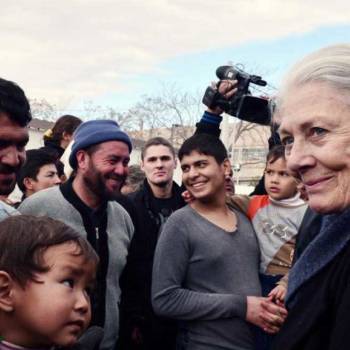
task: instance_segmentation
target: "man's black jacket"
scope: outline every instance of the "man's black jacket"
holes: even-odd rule
[[[129,340],[132,330],[135,326],[142,330],[147,338],[147,343],[151,343],[153,349],[164,348],[164,342],[169,342],[175,344],[176,327],[173,323],[167,320],[160,319],[154,315],[151,304],[151,290],[153,259],[159,233],[161,223],[158,214],[152,204],[153,194],[146,180],[140,190],[128,196],[128,200],[132,202],[133,208],[133,219],[135,228],[135,232],[130,247],[127,263],[121,279],[122,296],[121,303],[121,313],[120,348],[130,347]],[[186,205],[181,195],[181,188],[175,183],[173,183],[172,194],[172,212]],[[148,349],[147,345],[139,349]]]

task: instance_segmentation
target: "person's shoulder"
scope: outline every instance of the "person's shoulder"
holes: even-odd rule
[[[122,216],[126,216],[130,217],[130,216],[127,209],[128,208],[128,204],[126,201],[119,199],[114,200],[108,201],[108,206],[109,210],[113,212],[114,214],[117,213]]]
[[[136,211],[135,206],[132,200],[132,199],[127,196],[121,194],[115,199],[117,203],[119,203],[130,215],[130,213]]]
[[[134,225],[131,216],[125,208],[119,203],[115,200],[113,201],[109,201],[108,203],[107,212],[109,219],[115,223],[116,222],[119,224],[124,223],[128,229],[129,230],[134,231]]]
[[[249,200],[249,204],[247,210],[247,214],[248,218],[253,219],[258,212],[262,209],[266,207],[270,204],[270,200],[268,195],[253,195]]]
[[[173,212],[169,218],[169,219],[172,218],[172,220],[184,219],[185,218],[193,215],[193,209],[189,206],[191,205],[185,205],[184,207],[180,208]]]
[[[55,207],[59,205],[58,201],[60,197],[64,198],[63,197],[60,191],[59,186],[54,186],[37,192],[32,195],[24,200],[17,209],[21,212],[27,208],[29,208],[39,206],[42,208],[45,208],[53,206]]]
[[[173,212],[167,220],[163,228],[159,239],[163,241],[163,240],[170,241],[177,241],[186,240],[192,235],[193,227],[193,220],[197,218],[195,214],[193,209],[188,205],[184,207]]]
[[[164,227],[178,230],[189,229],[187,228],[192,227],[193,221],[197,219],[198,217],[196,213],[190,206],[191,205],[187,205],[173,212],[167,220]]]
[[[132,202],[136,205],[141,202],[143,201],[144,193],[145,195],[145,190],[143,186],[141,186],[137,191],[129,193],[126,197]]]
[[[6,218],[10,216],[17,215],[21,214],[14,208],[7,204],[2,201],[0,201],[0,221],[5,219]]]
[[[247,215],[250,199],[250,197],[246,195],[239,195],[236,194],[232,195],[227,195],[226,198],[226,203],[230,209],[234,209],[245,215]]]

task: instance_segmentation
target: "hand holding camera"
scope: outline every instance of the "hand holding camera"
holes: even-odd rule
[[[243,71],[233,66],[220,66],[216,71],[216,75],[220,80],[216,86],[209,86],[206,91],[203,98],[203,103],[209,107],[208,111],[215,114],[221,114],[223,111],[231,115],[243,120],[264,125],[269,125],[271,120],[271,114],[269,101],[267,99],[253,96],[249,90],[249,84],[252,83],[257,85],[264,86],[267,84],[261,77],[254,75],[250,75]]]

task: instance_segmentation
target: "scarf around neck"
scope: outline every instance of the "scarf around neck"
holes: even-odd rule
[[[297,295],[300,288],[314,276],[329,264],[345,248],[350,239],[350,208],[338,214],[325,215],[323,218],[321,228],[319,233],[307,247],[290,271],[289,275],[287,296],[286,297],[286,304],[288,308],[292,308],[297,299]]]

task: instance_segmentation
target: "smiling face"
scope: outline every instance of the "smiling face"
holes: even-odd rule
[[[195,199],[202,201],[212,200],[225,194],[226,189],[225,184],[225,176],[229,171],[230,164],[226,159],[222,164],[218,164],[214,157],[200,153],[196,151],[192,151],[189,155],[184,155],[181,160],[182,178],[183,182],[187,189]]]
[[[0,195],[9,195],[13,190],[16,183],[16,175],[18,172],[25,159],[25,146],[28,141],[28,132],[26,127],[23,127],[13,121],[4,113],[0,113]]]
[[[264,179],[265,189],[268,195],[273,199],[277,200],[281,200],[293,197],[297,191],[297,181],[288,170],[286,162],[284,158],[280,158],[273,161],[268,161],[266,167],[264,174]]]
[[[83,179],[87,188],[98,197],[102,199],[113,199],[120,194],[120,190],[128,174],[128,164],[130,160],[128,144],[120,141],[110,141],[99,144],[96,150],[89,155],[87,152],[82,150],[77,152],[77,157],[79,164],[79,171],[83,171]]]
[[[13,299],[13,319],[16,326],[6,337],[6,341],[25,347],[45,347],[54,345],[67,346],[74,344],[89,324],[91,317],[91,310],[89,293],[94,283],[96,264],[87,262],[83,255],[76,255],[79,249],[75,243],[68,242],[50,247],[43,253],[43,260],[49,271],[35,274],[36,280],[27,282],[24,289],[19,285],[15,285],[12,291]]]
[[[287,165],[291,170],[299,173],[304,184],[309,198],[309,204],[312,209],[322,213],[338,212],[350,207],[350,93],[338,90],[325,83],[313,82],[304,85],[291,88],[283,98],[282,104],[279,113],[281,123],[280,130],[281,139],[286,148]]]

